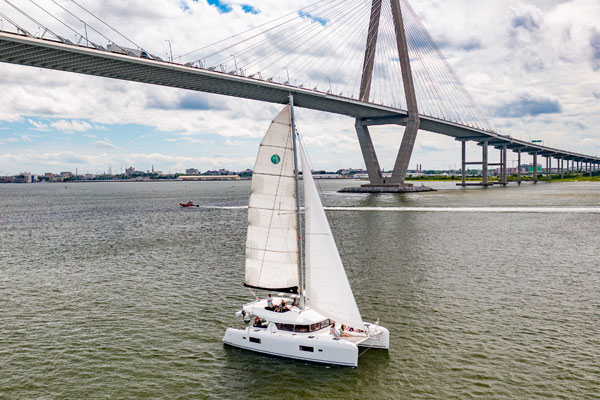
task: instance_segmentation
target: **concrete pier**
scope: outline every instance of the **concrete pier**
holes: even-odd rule
[[[419,186],[415,186],[411,184],[395,184],[377,185],[368,184],[355,187],[350,187],[344,188],[338,191],[340,193],[368,193],[373,194],[396,193],[413,193],[428,192],[437,191],[434,189],[423,185]]]

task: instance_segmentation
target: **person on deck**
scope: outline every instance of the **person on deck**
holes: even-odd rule
[[[341,326],[341,337],[347,337],[351,336],[345,331],[347,331],[347,327],[343,324]]]
[[[267,299],[267,305],[266,309],[271,311],[274,310],[273,298],[272,298],[271,294],[268,294]]]
[[[333,339],[338,339],[340,338],[340,334],[338,330],[335,328],[335,324],[334,322],[331,326],[330,330],[330,334],[335,338]]]
[[[277,312],[283,312],[290,311],[290,309],[287,305],[284,299],[282,299],[281,304],[274,310]]]

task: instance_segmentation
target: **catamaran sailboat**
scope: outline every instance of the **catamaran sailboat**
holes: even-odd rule
[[[363,322],[341,260],[304,151],[296,136],[293,99],[290,94],[290,102],[272,122],[260,145],[252,180],[248,211],[248,228],[246,245],[245,284],[248,288],[264,289],[277,294],[245,304],[237,314],[249,325],[244,329],[227,328],[223,340],[225,344],[266,354],[320,363],[356,367],[358,363],[359,347],[382,349],[389,349],[389,331],[377,323]],[[299,157],[302,163],[304,196],[305,252],[303,252],[302,229],[299,196]]]

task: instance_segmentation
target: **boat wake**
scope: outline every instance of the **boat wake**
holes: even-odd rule
[[[324,207],[328,211],[348,211],[352,212],[361,211],[386,212],[435,212],[458,213],[529,213],[552,214],[600,214],[600,207]],[[201,208],[216,209],[247,209],[247,206],[201,206]]]

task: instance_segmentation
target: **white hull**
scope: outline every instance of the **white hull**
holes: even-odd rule
[[[270,355],[312,362],[344,366],[357,367],[358,361],[358,346],[346,340],[337,340],[327,334],[320,335],[316,334],[296,334],[289,332],[281,332],[277,331],[271,332],[267,329],[249,327],[244,330],[228,328],[223,339],[225,344],[240,348]]]
[[[289,358],[318,363],[352,367],[358,367],[359,348],[381,349],[385,350],[389,349],[389,332],[386,328],[375,325],[366,325],[375,334],[367,337],[361,335],[346,337],[338,339],[333,337],[327,329],[317,332],[300,333],[296,332],[280,331],[271,323],[267,328],[248,327],[244,329],[228,328],[222,340],[225,344],[239,348],[275,356]]]

